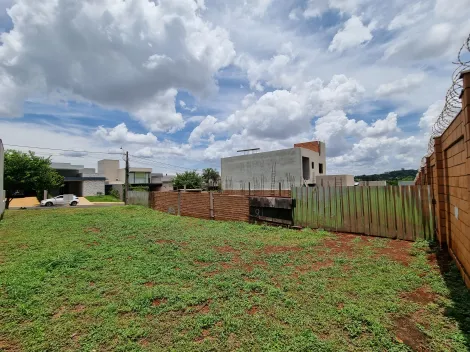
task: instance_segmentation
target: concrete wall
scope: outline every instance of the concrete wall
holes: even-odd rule
[[[307,157],[309,160],[310,173],[311,175],[310,179],[312,184],[319,183],[315,180],[315,176],[319,176],[327,174],[326,173],[326,155],[325,153],[321,154],[312,150],[303,148],[300,148],[302,157]],[[323,171],[324,172],[320,173],[320,164],[324,165],[323,166]],[[312,166],[312,162],[313,164],[313,169]]]
[[[103,174],[106,178],[107,180],[112,182],[119,178],[118,169],[119,171],[119,160],[102,160],[98,161],[98,172],[99,174]]]
[[[350,186],[354,186],[355,185],[354,176],[352,175],[325,175],[321,176],[317,176],[316,178],[317,186],[332,187]]]
[[[173,191],[173,183],[171,182],[163,182],[161,187],[160,190],[162,192],[166,192]]]
[[[282,189],[289,189],[293,186],[302,186],[302,180],[301,153],[301,148],[291,148],[289,149],[244,155],[226,158],[222,158],[221,163],[221,181],[223,190],[248,190],[249,182],[251,189],[260,189],[271,190],[271,179],[273,171],[273,167],[275,164],[275,189],[279,189],[279,181]]]
[[[5,201],[4,182],[4,150],[1,138],[0,140],[0,216],[3,212],[5,207],[4,199]]]
[[[86,197],[87,196],[94,196],[98,194],[96,193],[100,193],[105,194],[105,181],[83,181],[82,184],[82,196]]]

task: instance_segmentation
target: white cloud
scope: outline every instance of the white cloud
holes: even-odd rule
[[[100,138],[105,141],[116,143],[124,143],[147,144],[153,144],[157,143],[157,137],[150,132],[146,134],[137,134],[129,131],[125,123],[122,123],[113,128],[106,128],[102,126],[98,127],[94,135]]]
[[[419,126],[425,133],[428,137],[430,135],[432,128],[437,120],[444,106],[444,102],[443,100],[439,100],[429,106],[429,108],[424,112],[419,121]]]
[[[410,26],[421,20],[426,17],[426,10],[428,6],[428,3],[423,4],[423,2],[419,1],[406,7],[404,10],[395,16],[388,26],[388,30],[395,30]]]
[[[303,16],[306,18],[311,18],[320,17],[324,12],[328,10],[329,6],[329,1],[327,0],[309,0],[306,7],[305,11],[303,12]]]
[[[304,17],[307,18],[321,17],[328,9],[334,9],[340,11],[340,13],[353,14],[358,12],[361,6],[365,4],[369,0],[309,0],[306,7],[305,11],[303,13]]]
[[[395,132],[399,132],[400,130],[397,125],[398,117],[396,113],[393,112],[388,114],[386,118],[382,120],[378,120],[372,123],[372,125],[368,127],[365,132],[365,136],[370,137],[377,137],[391,134]]]
[[[330,51],[336,51],[341,52],[348,49],[356,47],[371,40],[373,36],[372,35],[370,29],[364,25],[359,17],[352,16],[345,24],[343,29],[339,30],[334,37],[328,49]]]
[[[314,117],[328,112],[335,109],[340,109],[356,104],[364,91],[363,87],[355,80],[342,75],[337,75],[326,85],[318,79],[299,84],[290,90],[277,90],[266,93],[256,100],[253,94],[246,96],[242,103],[242,109],[238,110],[222,121],[210,115],[194,129],[189,138],[189,142],[197,144],[204,137],[212,134],[233,133],[245,130],[250,136],[267,139],[287,139],[310,129],[311,121]]]
[[[0,70],[0,93],[4,98],[0,107],[0,116],[22,116],[22,103],[26,98],[44,94],[64,93],[70,100],[89,101],[107,108],[125,110],[153,131],[174,131],[184,126],[182,116],[174,112],[174,100],[177,89],[184,89],[199,97],[215,90],[216,85],[212,77],[219,69],[230,64],[235,54],[234,48],[226,31],[201,18],[201,13],[204,9],[203,1],[185,0],[162,0],[156,3],[148,0],[117,1],[111,0],[84,1],[62,0],[47,0],[36,2],[17,0],[9,12],[15,27],[9,32],[1,34],[0,60],[3,64]]]
[[[427,76],[423,73],[413,73],[415,74],[410,74],[404,78],[388,83],[381,84],[377,89],[376,94],[380,97],[386,97],[391,95],[400,94],[405,94],[409,93],[409,91],[414,89],[420,86]]]

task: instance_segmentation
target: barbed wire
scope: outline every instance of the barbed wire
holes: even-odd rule
[[[434,137],[440,137],[460,112],[462,107],[460,96],[463,87],[463,83],[461,77],[461,73],[466,70],[470,69],[470,56],[468,56],[470,52],[470,33],[469,35],[459,50],[456,62],[452,62],[457,66],[452,75],[452,83],[446,94],[445,103],[443,108],[432,128],[431,134],[428,145],[428,153],[422,160],[421,166],[424,166],[426,158],[430,156],[434,151]]]

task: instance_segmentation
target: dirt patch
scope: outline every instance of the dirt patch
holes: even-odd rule
[[[191,307],[192,309],[195,313],[204,314],[208,314],[210,311],[210,305],[212,301],[210,298],[209,300],[208,300],[201,304],[196,305]]]
[[[146,287],[154,287],[155,285],[155,283],[151,282],[145,282],[144,285]]]
[[[335,263],[331,260],[328,259],[324,261],[312,262],[314,263],[304,265],[296,266],[294,271],[293,276],[297,278],[299,274],[303,274],[314,271],[318,271],[322,269],[332,267]]]
[[[375,249],[376,254],[373,258],[380,258],[381,256],[385,256],[393,260],[401,263],[407,267],[410,263],[412,258],[409,252],[412,247],[412,243],[410,242],[397,240],[393,240],[388,243],[386,247],[380,248]]]
[[[143,347],[144,347],[148,346],[150,342],[145,338],[139,340],[139,345]]]
[[[267,254],[272,254],[290,252],[297,252],[302,250],[302,248],[298,246],[276,246],[272,245],[274,246],[265,246],[261,251],[262,253]]]
[[[428,340],[426,335],[419,330],[413,320],[409,317],[401,317],[394,320],[395,330],[396,339],[410,347],[413,351],[420,352],[426,352],[431,351],[428,345]]]
[[[136,236],[128,236],[127,239],[136,239]]]
[[[258,312],[258,308],[257,306],[253,306],[246,312],[250,315],[254,315]]]
[[[239,250],[232,247],[228,245],[224,246],[214,247],[215,250],[219,253],[237,253],[237,255],[240,251]]]
[[[344,303],[340,302],[342,303],[338,303],[337,305],[337,309],[339,310],[342,310],[344,307]]]
[[[160,244],[168,244],[175,243],[175,241],[171,240],[161,239],[159,239],[155,241],[155,243]]]
[[[85,232],[99,233],[102,231],[98,228],[96,227],[93,227],[85,229]]]
[[[152,305],[153,307],[157,307],[161,305],[166,303],[167,301],[167,299],[165,298],[156,298],[152,300]]]
[[[96,286],[95,285],[95,282],[91,281],[90,283],[89,281],[89,286],[92,287]]]
[[[15,352],[22,351],[19,344],[17,342],[13,342],[13,341],[1,335],[0,336],[0,351],[9,352]]]
[[[210,330],[208,329],[203,329],[201,335],[194,340],[196,342],[200,343],[204,341],[205,340],[214,340],[214,338],[210,336]]]
[[[265,268],[268,264],[264,261],[253,261],[255,262],[245,263],[242,266],[243,270],[247,272],[251,272],[257,267]],[[239,259],[238,257],[237,259]]]
[[[436,295],[432,292],[430,291],[428,287],[421,287],[416,290],[411,292],[408,292],[401,295],[401,297],[407,300],[417,303],[426,305],[427,304],[435,301],[436,299]]]
[[[99,242],[95,241],[94,241],[91,243],[86,244],[87,247],[99,246],[100,244]]]
[[[72,309],[72,312],[77,313],[84,311],[86,308],[86,306],[81,304],[77,305]]]
[[[354,248],[355,244],[354,240],[358,238],[362,238],[364,236],[359,236],[355,235],[338,233],[334,238],[329,238],[325,240],[319,245],[324,248],[328,248],[329,254],[339,255],[337,254],[344,254],[348,256],[354,256]]]
[[[61,306],[53,315],[53,319],[57,319],[61,317],[64,313],[66,311],[66,307],[65,306]]]
[[[207,267],[211,265],[212,264],[208,262],[198,261],[200,260],[196,260],[195,259],[194,264],[201,267]]]

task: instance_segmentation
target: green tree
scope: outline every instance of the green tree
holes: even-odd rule
[[[178,174],[176,176],[173,180],[173,186],[177,188],[178,189],[182,189],[186,186],[187,189],[198,189],[202,187],[203,177],[195,171],[185,171],[184,173]]]
[[[21,190],[27,192],[35,191],[37,195],[46,190],[53,188],[57,188],[63,186],[64,178],[50,167],[51,162],[50,158],[46,158],[37,156],[31,151],[27,153],[14,150],[6,150],[4,157],[4,186],[6,195],[5,207],[7,210],[12,199],[14,192]]]
[[[207,169],[203,169],[202,178],[207,187],[217,187],[220,179],[220,175],[218,171],[212,168],[205,168]]]

